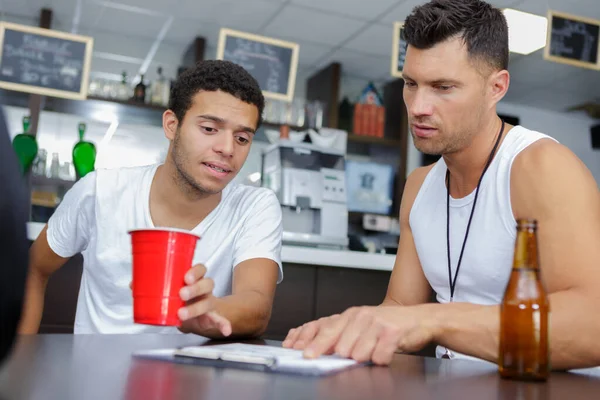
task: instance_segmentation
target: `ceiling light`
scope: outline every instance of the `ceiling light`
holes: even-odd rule
[[[547,19],[548,18],[508,8],[503,10],[508,25],[509,35],[509,51],[516,53],[526,55],[545,47],[547,38]]]

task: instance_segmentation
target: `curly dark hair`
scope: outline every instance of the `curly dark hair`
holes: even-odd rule
[[[460,35],[466,44],[468,53],[471,57],[485,61],[489,65],[496,70],[508,69],[509,57],[508,26],[503,14],[500,10],[481,0],[433,0],[428,3],[414,8],[412,12],[405,21],[404,26],[405,39],[408,44],[420,49],[429,49],[437,44],[455,36]]]
[[[261,124],[265,102],[264,97],[257,81],[242,67],[229,61],[219,60],[205,60],[198,62],[195,66],[184,71],[178,78],[171,88],[169,104],[169,109],[173,111],[180,123],[182,122],[186,113],[192,105],[192,98],[200,91],[221,91],[229,94],[249,104],[255,105],[258,109],[259,117],[257,124],[257,129]]]

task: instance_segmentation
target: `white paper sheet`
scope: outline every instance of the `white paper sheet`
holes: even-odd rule
[[[358,364],[355,360],[343,358],[335,355],[328,355],[322,356],[316,359],[304,359],[302,351],[277,347],[262,345],[255,345],[239,343],[228,344],[209,346],[198,346],[184,347],[176,353],[180,355],[184,354],[188,356],[211,359],[215,360],[219,359],[236,362],[247,362],[267,365],[274,370],[278,371],[295,371],[300,372],[304,370],[325,373],[347,368]]]

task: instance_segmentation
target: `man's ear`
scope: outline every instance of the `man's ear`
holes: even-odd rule
[[[166,110],[163,114],[162,123],[163,121],[163,128],[165,135],[168,140],[173,141],[176,135],[177,130],[179,125],[179,122],[176,116],[172,110]]]
[[[503,70],[492,73],[489,79],[490,88],[491,92],[491,98],[493,103],[496,104],[505,96],[508,90],[510,83],[510,73],[506,70]]]

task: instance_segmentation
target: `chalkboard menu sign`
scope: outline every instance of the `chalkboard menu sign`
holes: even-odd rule
[[[298,60],[299,48],[298,44],[223,28],[220,32],[217,54],[217,59],[228,60],[244,67],[259,83],[265,97],[287,101],[293,100]]]
[[[548,35],[547,43],[544,54],[545,59],[557,62],[564,63],[576,66],[600,70],[600,21],[582,17],[574,16],[553,11],[548,12]]]
[[[404,32],[403,27],[404,23],[399,22],[394,23],[393,36],[393,43],[391,65],[391,75],[397,77],[402,77],[402,71],[404,67],[405,59],[406,55],[407,43],[404,38]]]
[[[71,99],[86,99],[88,83],[93,41],[91,37],[76,35],[40,28],[2,22],[0,26],[0,87],[5,89]]]

